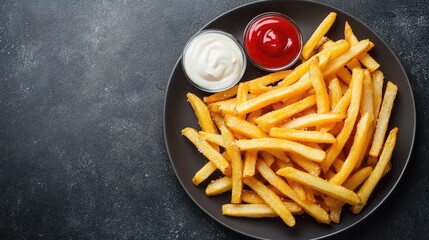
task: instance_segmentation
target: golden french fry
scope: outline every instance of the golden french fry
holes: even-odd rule
[[[333,60],[329,63],[328,64],[323,71],[323,74],[325,78],[329,78],[331,76],[335,75],[335,74],[338,70],[342,68],[349,62],[366,51],[370,45],[369,40],[363,40],[353,46],[346,52],[337,58]]]
[[[243,189],[242,194],[242,201],[246,203],[255,204],[265,204],[265,202],[257,193],[252,190]]]
[[[231,203],[241,203],[241,194],[243,187],[243,165],[240,151],[236,148],[234,143],[235,141],[233,134],[229,131],[227,127],[223,126],[220,129],[225,147],[231,161],[232,175],[232,186]]]
[[[259,218],[272,217],[278,217],[278,214],[268,205],[264,203],[253,203],[249,204],[224,204],[222,207],[222,211],[223,215],[237,217]],[[292,202],[288,201],[283,201],[285,207],[293,214],[298,214],[302,212],[302,208],[296,204]]]
[[[217,144],[216,145],[224,147],[224,143],[221,135],[212,133],[210,133],[203,131],[199,131],[200,136],[204,137],[202,138],[211,143]]]
[[[325,157],[325,152],[321,150],[312,148],[302,144],[296,142],[283,139],[269,138],[257,138],[259,139],[239,140],[236,141],[236,145],[241,151],[248,150],[256,150],[260,151],[269,150],[280,150],[288,152],[294,152],[299,154],[310,160],[317,161],[322,161]]]
[[[246,101],[248,97],[248,83],[246,82],[242,82],[240,83],[239,83],[237,91],[237,104],[239,104]]]
[[[225,176],[223,177],[213,181],[208,184],[205,190],[205,192],[207,196],[211,196],[218,195],[231,190],[232,188],[232,179],[229,177]]]
[[[267,134],[262,130],[256,126],[244,120],[234,116],[230,115],[225,115],[225,120],[226,126],[235,132],[237,132],[247,137],[254,138],[259,138],[267,136]]]
[[[368,53],[364,53],[358,57],[359,61],[371,72],[373,72],[379,68],[380,66],[380,64],[373,58]]]
[[[222,214],[228,216],[237,217],[258,218],[274,217],[278,217],[278,215],[269,205],[265,204],[257,204],[253,203],[251,204],[226,204],[222,205]]]
[[[302,201],[306,201],[307,199],[306,194],[302,185],[301,184],[296,182],[289,179],[287,179],[287,182],[294,191]],[[284,166],[287,167],[291,167],[289,166]]]
[[[302,52],[302,56],[304,59],[308,59],[318,43],[324,36],[327,33],[334,22],[337,14],[334,12],[332,12],[328,14],[328,15],[320,24],[313,33],[311,37],[308,40],[303,47]]]
[[[342,94],[341,86],[339,82],[338,78],[333,78],[329,83],[328,88],[330,107],[330,108],[332,111],[341,99],[343,95]]]
[[[231,174],[231,167],[224,157],[217,151],[205,140],[198,133],[195,129],[187,127],[188,128],[186,128],[182,130],[182,134],[187,137],[206,158],[213,162],[220,171],[227,176]]]
[[[211,133],[217,133],[217,129],[213,122],[211,118],[209,109],[208,108],[205,104],[199,97],[194,94],[190,93],[187,93],[186,96],[194,111],[199,123],[202,130]]]
[[[340,68],[336,73],[336,76],[344,83],[348,85],[350,84],[352,76],[350,72],[346,68],[342,67],[344,68]]]
[[[378,156],[382,147],[382,146],[387,129],[390,117],[398,89],[396,85],[389,81],[387,84],[380,111],[378,116],[376,128],[373,140],[369,154],[374,157]]]
[[[260,153],[262,158],[268,166],[271,166],[275,161],[275,160],[274,156],[269,153],[266,151],[261,151]]]
[[[364,180],[366,180],[371,173],[372,173],[373,169],[371,166],[367,166],[367,167],[362,168],[357,171],[346,180],[343,184],[343,186],[351,190],[354,190],[362,184]]]
[[[326,132],[316,131],[297,130],[295,129],[280,128],[274,127],[275,128],[271,128],[269,135],[272,137],[286,139],[296,141],[306,142],[325,143],[334,143],[336,142],[336,138],[331,134]]]
[[[315,176],[319,176],[321,171],[320,165],[319,165],[317,161],[312,161],[301,156],[301,155],[294,153],[289,153],[289,155],[292,161],[297,165],[303,169],[307,172]]]
[[[255,121],[262,129],[267,130],[268,130],[275,125],[283,121],[288,119],[294,115],[316,104],[316,98],[313,94],[297,102],[274,111],[272,111],[261,116],[255,119]]]
[[[337,139],[337,143],[333,144],[328,148],[326,158],[321,164],[323,172],[326,172],[342,150],[354,127],[359,111],[362,92],[363,82],[363,70],[359,69],[354,69],[352,75],[353,77],[351,85],[352,89],[351,98],[351,102],[348,111],[348,115],[345,121],[344,126],[340,133],[338,134]]]
[[[250,150],[245,152],[244,164],[243,169],[243,177],[247,177],[254,176],[255,174],[255,168],[256,162],[258,155],[258,151],[252,150]]]
[[[319,222],[329,224],[330,221],[328,213],[316,204],[312,204],[306,201],[301,199],[295,191],[279,176],[269,167],[262,160],[258,160],[257,164],[257,168],[260,173],[269,183],[286,196],[303,208],[303,210],[313,217]]]
[[[283,128],[298,129],[304,129],[304,128],[316,126],[317,127],[322,127],[327,124],[334,123],[343,120],[346,116],[346,115],[339,113],[331,112],[333,113],[320,113],[308,114],[298,118],[296,118],[288,122],[282,126]]]
[[[223,116],[220,113],[211,111],[211,117],[215,124],[218,128],[218,130],[221,126],[225,125]]]
[[[326,194],[333,197],[345,202],[351,205],[358,205],[362,203],[358,195],[352,191],[348,189],[330,182],[326,181],[323,179],[301,171],[291,167],[286,167],[288,168],[283,168],[277,171],[277,174],[285,177],[291,179],[318,191]]]
[[[256,125],[256,124],[254,120],[259,117],[262,116],[264,112],[263,109],[259,109],[255,111],[249,113],[246,120],[248,122]]]
[[[319,59],[316,57],[310,64],[309,72],[310,74],[310,79],[313,87],[315,91],[316,98],[317,112],[320,113],[326,113],[330,111],[330,106],[328,93],[324,79],[321,71],[318,65]]]
[[[381,178],[391,158],[394,148],[396,144],[396,140],[398,128],[393,128],[390,132],[387,138],[378,162],[374,169],[368,178],[363,184],[360,188],[357,193],[362,201],[362,205],[358,206],[352,206],[351,211],[356,214],[360,212],[366,204],[375,187]]]
[[[356,68],[361,69],[362,67],[362,66],[358,60],[359,59],[355,58],[353,59],[346,64],[347,67],[351,70],[355,69]]]
[[[219,92],[203,98],[203,101],[208,104],[220,101],[226,100],[228,99],[236,96],[238,88],[238,85],[236,85],[226,90]]]
[[[371,123],[372,121],[369,113],[365,111],[365,113],[361,118],[358,123],[356,132],[352,146],[348,156],[341,167],[341,168],[334,177],[329,180],[329,182],[334,183],[338,185],[342,185],[347,178],[353,171],[361,155],[362,151],[366,151],[365,139],[369,138],[368,133],[370,133]]]
[[[288,98],[297,94],[300,94],[311,88],[311,83],[309,77],[304,79],[300,80],[293,84],[289,86],[275,89],[271,91],[262,94],[258,96],[236,106],[236,110],[239,115],[245,114],[259,109],[267,106],[274,103],[281,101],[286,98]]]
[[[363,115],[363,113],[368,112],[370,115],[371,120],[375,120],[374,109],[374,104],[373,95],[374,97],[373,88],[373,84],[372,77],[371,73],[367,70],[364,70],[363,89],[360,110],[361,115]]]
[[[246,177],[248,178],[244,178],[244,183],[247,185],[257,193],[282,219],[287,225],[291,227],[295,225],[296,222],[293,216],[290,212],[286,207],[279,196],[275,194],[275,193],[262,183],[255,178],[253,177]]]
[[[260,94],[269,90],[268,85],[275,83],[283,79],[290,74],[292,70],[284,70],[282,71],[274,72],[255,79],[253,80],[248,81],[250,93],[255,94]]]
[[[236,112],[235,113],[235,108],[237,104],[237,99],[235,98],[231,98],[229,99],[223,100],[215,102],[208,104],[208,107],[210,111],[219,113],[228,114],[234,115]]]
[[[384,75],[382,71],[378,70],[372,73],[373,77],[373,91],[374,97],[373,95],[374,103],[374,115],[377,119],[382,101],[383,89]]]
[[[198,171],[197,172],[192,179],[193,184],[196,186],[197,186],[202,182],[208,178],[217,168],[215,164],[213,162],[209,161]]]

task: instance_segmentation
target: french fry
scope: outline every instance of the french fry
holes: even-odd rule
[[[217,151],[205,140],[198,133],[195,129],[191,128],[186,128],[182,130],[182,134],[187,137],[206,158],[213,162],[220,171],[225,175],[229,176],[231,173],[231,167],[224,157]]]
[[[213,181],[208,184],[205,190],[206,195],[208,196],[212,196],[221,194],[231,190],[232,188],[232,179],[229,177],[225,176],[223,177]]]
[[[346,64],[347,67],[351,70],[355,69],[356,68],[361,69],[362,67],[362,66],[358,60],[359,59],[355,58],[353,59]]]
[[[274,217],[278,217],[278,215],[271,207],[266,204],[225,204],[223,205],[222,206],[222,214],[228,216],[237,217],[258,218]]]
[[[331,134],[326,132],[316,131],[310,131],[291,129],[273,127],[275,128],[271,128],[269,135],[272,137],[285,139],[302,142],[328,143],[334,143],[336,142],[336,138]]]
[[[215,102],[208,104],[208,107],[210,111],[218,113],[229,114],[233,115],[236,114],[235,109],[235,108],[237,104],[237,99],[235,98],[231,98],[229,99],[223,100]]]
[[[373,140],[369,154],[374,157],[378,156],[382,147],[383,141],[386,133],[395,98],[397,94],[398,89],[396,85],[389,81],[387,84],[382,104],[377,121],[376,129],[375,131]]]
[[[312,35],[303,47],[302,51],[302,55],[303,59],[307,59],[309,58],[311,53],[315,48],[318,43],[324,36],[327,33],[334,22],[337,14],[334,12],[332,12],[328,14],[328,15],[321,23],[316,29]]]
[[[352,147],[348,156],[344,162],[340,170],[334,177],[329,180],[329,182],[334,183],[341,186],[354,169],[361,155],[362,151],[365,151],[366,147],[365,143],[365,139],[369,138],[368,134],[370,131],[372,121],[369,113],[365,111],[365,114],[361,118],[357,125],[357,128]]]
[[[250,204],[224,204],[222,207],[222,211],[223,215],[235,217],[261,218],[268,217],[278,217],[278,214],[268,205],[264,203],[260,204],[256,203]],[[283,201],[285,207],[293,214],[299,214],[303,211],[299,206],[292,202],[288,201]]]
[[[205,104],[199,97],[194,94],[190,93],[187,93],[186,95],[189,102],[194,110],[194,111],[199,123],[202,130],[211,133],[217,133],[217,129],[212,120],[210,115],[210,111],[209,110]]]
[[[255,178],[253,177],[246,177],[248,178],[244,178],[244,183],[256,192],[280,217],[287,225],[291,227],[295,225],[296,222],[294,217],[286,207],[279,196],[275,194],[275,193],[262,183]]]
[[[247,113],[254,111],[267,106],[274,103],[281,101],[284,99],[304,92],[311,88],[311,83],[309,77],[299,81],[289,86],[276,89],[269,92],[264,93],[258,96],[236,106],[237,113],[241,115]]]
[[[263,115],[264,112],[263,109],[258,109],[258,110],[251,112],[248,114],[247,119],[246,121],[248,122],[256,125],[255,121],[254,120],[259,117]]]
[[[296,142],[283,139],[269,138],[257,138],[259,139],[239,140],[236,141],[236,146],[241,150],[256,150],[260,151],[267,150],[279,150],[289,152],[294,152],[299,154],[305,157],[310,160],[317,161],[322,161],[325,157],[325,152],[321,150],[312,148],[302,144]]]
[[[244,165],[243,168],[243,177],[247,177],[254,176],[255,174],[255,168],[256,162],[258,155],[258,151],[254,150],[248,150],[250,151],[245,151]]]
[[[238,85],[236,85],[226,90],[219,92],[203,98],[203,101],[208,104],[220,101],[226,100],[228,99],[236,96],[238,88]]]
[[[383,88],[384,76],[383,72],[379,70],[376,71],[372,73],[373,77],[373,91],[374,97],[373,95],[374,103],[374,116],[377,117],[379,113],[380,108],[382,101]]]
[[[237,132],[247,137],[252,138],[259,138],[267,136],[267,134],[259,128],[256,126],[244,120],[234,116],[230,115],[225,115],[225,120],[226,126],[231,129],[235,132]]]
[[[351,85],[352,88],[351,101],[348,111],[348,115],[345,121],[344,126],[340,133],[338,134],[337,139],[337,143],[332,144],[327,151],[326,159],[321,163],[322,169],[325,173],[328,170],[332,163],[337,157],[343,148],[353,129],[355,124],[360,107],[360,103],[361,99],[363,82],[363,70],[355,69],[353,72],[353,77]]]
[[[350,72],[345,68],[344,67],[337,70],[339,71],[336,72],[336,76],[344,83],[348,85],[350,84],[352,76]]]
[[[248,81],[250,93],[255,94],[260,94],[269,90],[268,85],[272,84],[284,79],[284,78],[290,74],[292,70],[284,70],[282,71],[274,72],[255,79],[253,80]]]
[[[309,127],[317,126],[322,127],[327,124],[334,123],[342,120],[347,116],[345,115],[340,113],[336,113],[332,112],[333,113],[310,114],[294,119],[288,122],[282,126],[283,128],[298,129],[303,129]]]
[[[225,146],[227,152],[231,160],[232,176],[232,184],[231,203],[241,203],[241,194],[243,187],[243,165],[240,151],[236,148],[234,143],[235,141],[233,134],[229,131],[227,127],[223,126],[220,129]]]
[[[277,174],[285,177],[291,179],[318,191],[326,194],[333,197],[345,202],[351,205],[360,205],[361,201],[358,195],[352,191],[348,189],[329,182],[323,179],[301,171],[291,167],[286,167],[288,168],[283,168],[277,171]]]
[[[197,172],[192,179],[193,184],[196,186],[197,186],[209,177],[217,168],[215,164],[213,162],[209,161],[198,171]]]
[[[319,222],[328,224],[330,222],[328,213],[317,205],[316,204],[312,204],[306,201],[301,199],[295,191],[279,176],[269,167],[262,161],[258,160],[257,165],[257,169],[266,180],[277,189],[300,206],[301,206],[303,210],[313,217]]]
[[[275,161],[275,160],[274,156],[269,153],[266,151],[260,151],[260,153],[262,157],[262,158],[268,166],[271,166]]]
[[[330,106],[330,108],[332,111],[341,99],[342,97],[342,93],[341,86],[339,82],[338,78],[334,77],[329,83],[328,87],[328,91]]]
[[[367,70],[364,70],[363,87],[362,97],[360,109],[360,114],[363,115],[367,111],[370,115],[371,121],[375,119],[374,110],[374,104],[373,95],[374,97],[373,88],[373,84],[372,77],[371,73]]]
[[[323,76],[318,63],[319,59],[316,57],[310,64],[310,68],[309,70],[311,83],[315,91],[317,110],[318,113],[326,113],[330,111],[330,107],[329,98],[327,90]]]
[[[333,60],[327,65],[323,71],[323,74],[325,78],[327,78],[334,75],[338,70],[342,68],[350,61],[366,51],[368,48],[370,44],[369,40],[363,40],[353,46],[346,52],[337,58]]]
[[[289,185],[302,201],[307,201],[306,194],[302,185],[294,181],[287,179],[287,182]],[[292,167],[290,166],[284,166],[287,167]]]
[[[317,161],[312,161],[306,158],[305,158],[298,154],[294,153],[289,153],[289,155],[292,161],[297,165],[303,169],[307,172],[315,176],[319,176],[321,171],[320,165],[319,165]]]
[[[246,101],[248,97],[248,83],[246,82],[240,82],[238,86],[237,93],[237,104],[239,104]]]
[[[204,131],[200,131],[198,132],[202,138],[211,143],[213,143],[219,146],[220,146],[224,147],[224,143],[221,135],[217,134],[209,133]]]
[[[221,116],[223,115],[217,112],[213,112],[212,110],[211,115],[211,117],[213,121],[214,122],[218,129],[222,126],[225,125],[223,116]]]
[[[288,119],[298,113],[316,104],[316,98],[313,94],[297,102],[274,111],[272,111],[261,116],[255,119],[255,122],[263,129],[268,130],[275,125],[283,121]]]
[[[265,204],[265,202],[262,198],[261,199],[257,193],[251,190],[243,189],[242,194],[242,201],[246,203],[255,204]]]
[[[362,201],[362,205],[356,206],[351,206],[351,210],[354,214],[358,214],[363,208],[366,204],[375,187],[381,178],[383,173],[388,165],[389,162],[392,156],[393,151],[396,144],[396,140],[398,128],[393,128],[390,132],[387,138],[378,162],[374,169],[368,178],[363,184],[360,188],[357,193]]]

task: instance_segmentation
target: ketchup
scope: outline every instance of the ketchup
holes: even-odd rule
[[[293,21],[286,16],[279,13],[266,13],[256,17],[255,19],[251,21],[246,29],[244,40],[248,56],[255,65],[265,70],[278,70],[289,67],[298,60],[302,47],[302,36],[300,31]]]

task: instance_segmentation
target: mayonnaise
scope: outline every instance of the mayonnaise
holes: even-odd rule
[[[208,30],[200,33],[190,40],[184,50],[182,63],[185,71],[189,79],[196,87],[209,92],[215,92],[224,90],[231,87],[239,81],[244,72],[244,69],[246,64],[244,52],[239,43],[226,33],[215,30]]]

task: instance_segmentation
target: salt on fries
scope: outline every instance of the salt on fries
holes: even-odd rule
[[[302,57],[303,62],[293,69],[276,72],[248,81],[244,81],[227,90],[201,98],[191,93],[187,93],[187,98],[193,108],[201,130],[186,127],[182,132],[208,160],[192,178],[193,183],[198,186],[219,171],[224,175],[212,181],[206,186],[205,192],[207,196],[231,193],[231,201],[222,206],[223,215],[252,218],[279,217],[289,226],[293,227],[296,223],[294,215],[306,213],[320,223],[339,223],[344,206],[349,205],[352,213],[358,214],[365,206],[378,182],[391,168],[391,159],[395,145],[398,128],[393,128],[385,139],[398,87],[391,82],[384,83],[384,76],[377,61],[367,52],[375,46],[369,39],[360,40],[355,36],[349,23],[345,22],[344,39],[335,41],[326,36],[336,17],[336,13],[330,13],[317,28],[303,48]]]

